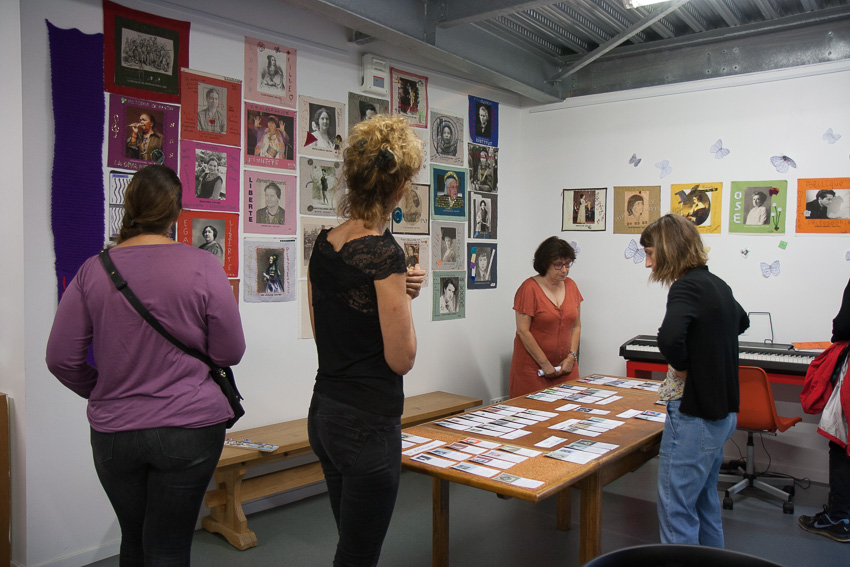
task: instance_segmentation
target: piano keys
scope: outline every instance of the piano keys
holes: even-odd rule
[[[739,340],[739,365],[755,366],[763,368],[772,382],[798,384],[802,384],[809,364],[821,351],[817,350],[796,350],[791,344],[748,342]],[[651,378],[651,371],[666,372],[667,366],[657,346],[657,337],[652,335],[637,335],[620,346],[619,353],[627,362],[627,376],[645,379]]]

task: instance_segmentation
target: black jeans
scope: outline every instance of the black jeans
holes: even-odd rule
[[[225,434],[225,423],[198,429],[168,427],[112,433],[90,432],[95,467],[100,481],[115,511],[121,528],[120,567],[189,567],[192,539],[201,503],[222,451]]]
[[[308,431],[311,447],[320,460],[327,484],[330,499],[339,534],[339,539],[333,563],[334,567],[371,567],[377,564],[383,541],[391,519],[398,491],[401,459],[400,417],[389,417],[363,411],[314,392],[308,418]]]
[[[829,441],[829,482],[830,490],[828,500],[828,512],[832,520],[850,518],[850,456],[847,455],[846,450],[836,443]]]

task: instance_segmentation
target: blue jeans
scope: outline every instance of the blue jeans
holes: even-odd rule
[[[322,466],[339,535],[333,567],[375,566],[378,562],[383,541],[391,519],[398,491],[401,459],[401,438],[400,417],[388,417],[361,410],[314,392],[308,418],[308,431],[310,443]]]
[[[122,533],[119,562],[120,567],[189,567],[192,540],[201,503],[222,451],[225,435],[225,423],[198,429],[168,427],[111,433],[90,432],[95,467],[100,481],[115,511]]]
[[[658,475],[658,511],[661,543],[703,545],[722,548],[724,544],[717,484],[719,470],[722,463],[724,445],[734,432],[737,422],[737,414],[731,413],[725,418],[718,420],[709,420],[684,414],[679,411],[680,400],[667,402],[667,417],[660,447]]]

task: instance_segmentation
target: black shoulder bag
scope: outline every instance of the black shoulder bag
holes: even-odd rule
[[[209,366],[211,376],[221,389],[234,413],[233,417],[226,422],[227,428],[231,428],[245,412],[241,404],[242,397],[236,386],[233,373],[231,367],[220,367],[215,364],[210,357],[193,348],[187,347],[169,333],[149,311],[134,294],[120,274],[109,256],[109,249],[104,249],[99,254],[99,258],[116,287],[136,310],[154,329],[175,346],[187,354],[200,360]]]

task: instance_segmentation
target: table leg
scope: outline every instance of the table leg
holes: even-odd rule
[[[581,512],[580,527],[580,538],[579,563],[583,564],[601,553],[601,521],[602,487],[598,471],[579,481],[578,485],[581,496],[580,508]]]
[[[433,507],[432,530],[432,563],[433,567],[449,567],[449,482],[445,480],[434,478],[432,482],[432,503]]]
[[[561,531],[567,531],[571,529],[571,487],[568,487],[557,493],[556,510],[557,508],[557,519],[556,528]]]

